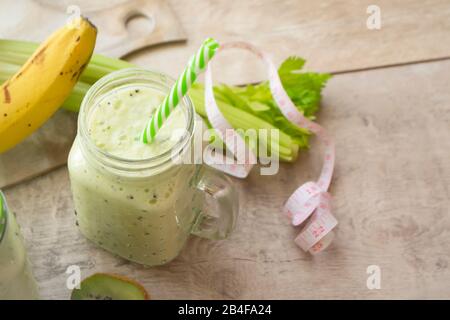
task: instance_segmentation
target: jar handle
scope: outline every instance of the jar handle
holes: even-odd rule
[[[234,228],[239,209],[239,199],[238,194],[233,185],[231,179],[219,171],[205,167],[202,175],[198,182],[197,187],[198,191],[205,195],[204,203],[194,223],[191,233],[197,236],[214,240],[224,239],[227,238]]]

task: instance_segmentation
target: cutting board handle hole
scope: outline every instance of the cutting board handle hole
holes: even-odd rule
[[[153,15],[148,15],[141,12],[136,12],[136,11],[127,15],[125,21],[125,25],[130,35],[134,37],[138,37],[140,36],[147,35],[153,32],[155,28],[156,22]]]

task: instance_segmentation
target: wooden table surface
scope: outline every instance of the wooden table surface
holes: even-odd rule
[[[342,2],[328,1],[307,14],[301,8],[312,5],[307,1],[242,1],[218,2],[213,6],[204,1],[188,0],[186,6],[186,13],[199,12],[199,18],[190,20],[180,7],[172,4],[192,39],[201,39],[204,25],[213,25],[215,37],[252,39],[276,54],[276,59],[291,54],[307,56],[315,69],[344,72],[333,77],[324,92],[323,107],[317,120],[335,136],[337,155],[336,170],[330,192],[333,196],[334,213],[339,221],[336,238],[331,247],[321,255],[313,257],[301,251],[292,241],[298,232],[280,214],[283,202],[299,184],[317,177],[321,162],[319,145],[313,139],[311,151],[303,152],[295,164],[282,164],[277,176],[261,176],[255,169],[247,180],[234,180],[240,194],[241,205],[237,228],[229,239],[215,242],[192,237],[179,257],[168,265],[154,268],[145,268],[114,256],[96,247],[83,237],[76,229],[67,169],[63,167],[34,179],[4,190],[10,206],[16,213],[27,243],[28,251],[43,298],[67,299],[70,293],[66,286],[66,268],[70,265],[80,265],[84,277],[95,272],[113,272],[130,276],[141,282],[155,299],[223,299],[376,298],[450,298],[450,59],[450,46],[443,39],[450,39],[449,19],[450,5],[449,1],[380,1],[382,11],[390,18],[397,12],[398,19],[387,19],[386,26],[392,25],[391,31],[382,29],[387,38],[380,37],[374,45],[363,23],[346,37],[357,41],[339,51],[335,46],[340,39],[335,27],[355,18],[351,13],[361,6],[357,1]],[[185,58],[188,50],[175,50],[183,44],[162,47],[133,55],[131,59],[148,67],[164,70],[172,63],[163,57],[173,57],[174,63]],[[304,35],[300,26],[280,27],[276,22],[298,22],[309,21],[309,31],[316,30],[318,38],[315,43],[302,43]],[[381,290],[369,290],[366,285],[367,275],[366,270],[369,265],[379,265],[381,272]],[[251,65],[243,78],[253,79],[260,75],[258,65]],[[289,38],[291,45],[287,51],[279,42],[267,40],[267,32],[274,39]],[[244,13],[250,16],[252,5],[263,10],[248,20],[241,20]],[[293,9],[286,17],[276,14],[280,8]],[[212,7],[218,16],[208,17],[205,12]],[[323,38],[335,39],[334,45],[322,42]],[[360,46],[372,43],[377,52]],[[420,43],[431,45],[434,50],[420,48]],[[383,48],[383,39],[390,39],[389,46]],[[380,68],[387,64],[409,64]],[[349,72],[355,69],[371,69],[375,70]],[[223,27],[219,22],[222,16],[225,20]],[[363,8],[361,20],[367,16]],[[415,24],[408,23],[422,16]],[[246,30],[235,37],[237,30]],[[401,30],[410,32],[404,37]],[[196,11],[189,4],[197,4]],[[326,49],[322,53],[319,44]],[[305,14],[298,17],[294,12]]]

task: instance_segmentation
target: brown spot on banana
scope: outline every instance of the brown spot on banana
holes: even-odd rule
[[[77,83],[79,79],[84,70],[87,65],[87,63],[84,63],[83,66],[82,64],[78,70],[78,74],[76,79]],[[89,57],[88,62],[90,59]]]
[[[34,55],[31,61],[31,63],[26,63],[19,73],[14,76],[14,79],[16,79],[20,77],[29,69],[32,64],[40,64],[44,62],[45,58],[45,52],[47,48],[47,46],[41,48],[39,52]]]
[[[30,64],[25,64],[24,66],[18,74],[14,75],[12,79],[17,79],[23,75],[29,68],[32,65]]]
[[[79,70],[81,74],[82,73],[87,65],[87,63],[85,63],[82,65],[81,66]],[[89,57],[88,61],[89,61],[91,57]]]
[[[33,58],[32,61],[32,63],[36,64],[40,64],[44,62],[45,60],[45,52],[47,48],[47,46],[45,46],[39,50]]]
[[[10,93],[8,89],[8,85],[10,84],[5,84],[3,88],[4,98],[4,103],[8,103],[7,104],[11,103],[11,97]]]

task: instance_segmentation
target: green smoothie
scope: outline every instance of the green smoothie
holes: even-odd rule
[[[150,86],[135,84],[121,86],[104,94],[95,101],[86,116],[87,137],[78,136],[70,153],[68,162],[75,207],[76,223],[85,236],[103,248],[126,259],[146,265],[157,265],[165,263],[178,255],[191,231],[192,226],[199,211],[198,206],[200,199],[195,187],[199,165],[178,165],[169,163],[164,169],[140,172],[135,170],[116,169],[98,162],[86,149],[87,139],[94,143],[97,149],[105,153],[102,158],[118,157],[126,162],[149,161],[171,150],[179,142],[177,137],[172,135],[177,129],[186,129],[188,122],[186,110],[182,108],[176,108],[152,144],[143,144],[140,140],[140,135],[151,115],[163,100],[165,94]]]
[[[38,297],[37,285],[33,277],[28,259],[26,253],[25,248],[18,225],[13,214],[6,209],[3,197],[0,202],[4,209],[0,208],[0,296],[0,300],[37,299]],[[2,196],[0,191],[0,198]]]

